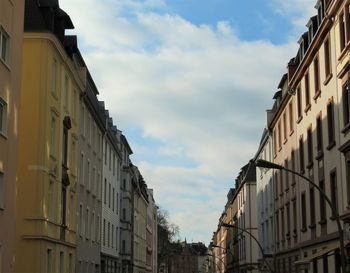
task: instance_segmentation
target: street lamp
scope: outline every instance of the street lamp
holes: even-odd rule
[[[254,162],[252,159],[253,164],[257,167],[265,168],[270,169],[276,169],[283,170],[298,176],[302,178],[317,189],[325,200],[326,200],[330,207],[333,215],[337,223],[338,230],[339,234],[340,247],[341,257],[341,264],[342,272],[345,273],[346,271],[346,260],[345,256],[344,235],[343,230],[341,224],[339,215],[334,205],[323,190],[320,187],[307,177],[297,172],[284,167],[275,163],[260,159],[258,159]]]
[[[212,241],[209,245],[210,248],[219,248],[225,250],[225,251],[230,253],[230,254],[234,259],[234,256],[232,252],[231,252],[229,247],[226,248],[218,245],[215,245]]]
[[[264,252],[263,248],[257,239],[252,233],[247,230],[234,225],[229,224],[225,223],[221,223],[221,226],[229,228],[233,228],[238,230],[244,233],[247,233],[257,244],[262,254],[263,260],[271,273],[274,273],[274,271],[271,267],[269,263],[267,262],[265,253]]]
[[[223,264],[223,268],[225,269],[225,263],[223,259],[211,254],[207,254],[207,256],[209,256],[213,257],[217,259]],[[214,259],[215,266],[216,265],[221,273],[221,270],[222,272],[221,267],[219,267],[216,263]]]

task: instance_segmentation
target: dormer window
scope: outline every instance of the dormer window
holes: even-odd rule
[[[319,0],[316,5],[315,7],[317,10],[317,16],[318,26],[320,26],[322,21],[323,21],[324,17],[324,6],[323,1]]]

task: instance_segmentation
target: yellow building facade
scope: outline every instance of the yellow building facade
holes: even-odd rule
[[[76,37],[67,37],[59,34],[64,33],[64,28],[73,27],[69,17],[57,6],[53,6],[47,19],[51,14],[63,29],[60,33],[55,31],[44,32],[36,31],[36,26],[30,25],[30,18],[25,17],[25,31],[23,45],[22,97],[19,134],[22,136],[20,140],[19,169],[17,196],[17,204],[16,255],[15,272],[38,273],[60,272],[75,273],[76,235],[77,178],[78,174],[77,162],[78,150],[79,96],[85,86],[85,69],[78,66],[74,61],[74,54],[69,51],[70,43]],[[25,7],[33,12],[33,8],[37,12],[41,12],[39,6]],[[34,0],[32,5],[38,5]]]
[[[15,228],[16,218],[15,209],[18,156],[18,121],[20,98],[20,87],[21,67],[23,24],[24,0],[1,0],[0,3],[0,273],[12,273],[15,259]]]

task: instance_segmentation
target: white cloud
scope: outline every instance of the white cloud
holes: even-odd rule
[[[275,12],[284,16],[288,17],[294,26],[294,29],[291,35],[291,39],[295,40],[296,36],[300,36],[304,32],[306,31],[306,25],[310,18],[318,13],[315,8],[316,1],[304,0],[272,0],[270,3],[275,11]]]
[[[149,11],[150,7],[166,5],[163,1],[116,1],[120,4],[115,6],[115,1],[107,0],[102,1],[90,0],[85,1],[83,7],[79,1],[61,0],[61,5],[72,18],[84,46],[83,53],[101,94],[120,129],[141,128],[145,136],[159,139],[163,145],[153,152],[160,156],[173,156],[177,161],[182,153],[196,163],[194,167],[179,167],[179,162],[174,166],[159,166],[146,161],[137,162],[149,186],[154,188],[156,201],[170,211],[173,221],[179,225],[183,235],[189,239],[202,240],[208,242],[216,226],[218,218],[226,202],[226,195],[240,169],[254,154],[258,145],[261,131],[265,124],[265,109],[272,105],[272,96],[289,59],[296,52],[295,43],[276,46],[266,41],[245,42],[239,40],[231,26],[226,22],[218,22],[216,28],[205,25],[195,25],[177,15],[167,14],[159,14]],[[122,12],[126,4],[129,8],[134,5],[134,16],[128,17]],[[140,151],[146,154],[150,151],[135,144],[134,152]]]

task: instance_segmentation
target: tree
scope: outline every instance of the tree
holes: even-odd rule
[[[179,227],[175,224],[170,221],[169,213],[165,210],[161,209],[157,205],[157,209],[158,241],[158,269],[164,268],[168,269],[169,263],[169,259],[173,254],[177,252],[176,244],[175,242],[179,237]]]

